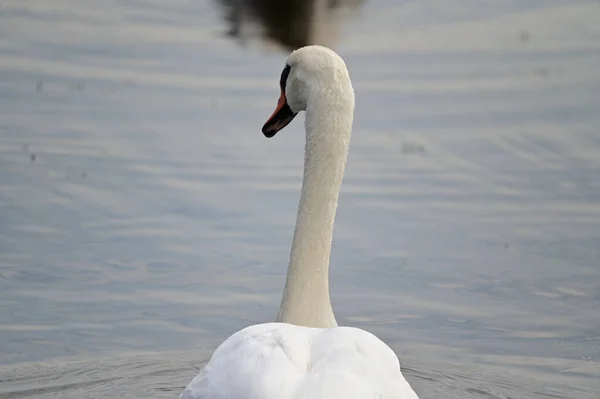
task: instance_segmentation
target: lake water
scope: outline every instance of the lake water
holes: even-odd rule
[[[300,189],[303,157],[303,123],[298,119],[274,139],[266,140],[260,130],[278,98],[278,79],[286,55],[254,41],[245,47],[225,36],[220,10],[208,2],[3,0],[0,13],[0,398],[176,397],[223,339],[241,327],[275,318],[284,281]],[[422,398],[600,398],[600,23],[599,1],[413,1],[371,0],[344,25],[337,50],[345,57],[357,92],[355,127],[339,208],[332,259],[332,300],[340,324],[355,325],[375,332],[398,352],[406,376]]]

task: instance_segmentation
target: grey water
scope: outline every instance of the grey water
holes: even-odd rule
[[[260,39],[243,44],[227,36],[220,9],[210,2],[5,0],[0,3],[0,398],[176,397],[225,337],[249,324],[273,320],[279,304],[299,196],[303,156],[303,125],[298,119],[273,139],[266,140],[259,130],[277,102],[279,77],[286,53]],[[336,225],[331,271],[332,300],[340,324],[359,326],[378,334],[398,353],[405,375],[422,398],[600,398],[600,4],[596,1],[411,1],[371,0],[343,19],[336,48],[347,61],[357,94],[355,125]]]

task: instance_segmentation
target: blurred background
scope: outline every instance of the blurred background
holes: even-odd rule
[[[374,331],[398,352],[405,374],[421,398],[599,398],[600,389],[600,2],[589,0],[480,1],[476,0],[230,0],[214,1],[170,0],[1,0],[0,5],[0,398],[177,397],[221,341],[241,327],[274,319],[280,303],[300,191],[304,145],[303,124],[299,119],[270,141],[259,130],[277,102],[279,77],[289,51],[312,42],[332,47],[346,59],[357,94],[355,125],[336,225],[331,268],[332,301],[340,323]]]

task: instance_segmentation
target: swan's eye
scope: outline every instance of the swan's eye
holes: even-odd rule
[[[286,64],[286,65],[282,72],[280,80],[280,87],[283,93],[285,93],[287,79],[289,75],[291,68],[290,66]]]

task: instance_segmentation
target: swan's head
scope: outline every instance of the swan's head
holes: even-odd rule
[[[331,106],[339,100],[354,107],[354,93],[345,63],[341,57],[331,49],[316,45],[312,45],[297,49],[288,56],[285,66],[281,74],[280,83],[281,94],[276,109],[261,130],[266,137],[272,137],[279,131],[289,124],[300,111],[305,111],[309,104],[324,100],[328,103],[323,105]],[[327,109],[321,108],[321,113],[327,113]]]

